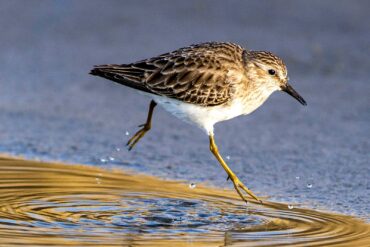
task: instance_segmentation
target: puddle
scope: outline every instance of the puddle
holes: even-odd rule
[[[198,184],[193,188],[188,188],[190,184],[159,180],[154,177],[128,174],[121,171],[107,170],[88,166],[38,162],[0,158],[0,243],[7,246],[28,245],[89,246],[120,246],[124,245],[137,246],[222,246],[226,245],[239,246],[325,246],[329,245],[344,246],[352,245],[365,246],[370,243],[370,225],[351,217],[302,209],[296,206],[266,202],[262,205],[252,203],[247,206],[241,202],[234,191],[207,188]]]

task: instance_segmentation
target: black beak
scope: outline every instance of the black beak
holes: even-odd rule
[[[293,97],[297,100],[303,105],[307,105],[306,101],[295,91],[291,85],[287,83],[286,85],[282,87],[282,91],[283,91],[287,93]]]

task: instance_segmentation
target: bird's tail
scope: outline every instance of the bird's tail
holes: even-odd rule
[[[106,65],[99,65],[94,67],[90,72],[91,75],[98,76],[105,78],[126,86],[140,90],[146,92],[152,93],[145,85],[142,80],[144,71],[138,68],[132,67],[131,65],[121,64],[123,65],[111,64]]]

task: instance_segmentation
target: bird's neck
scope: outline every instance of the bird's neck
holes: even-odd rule
[[[244,108],[243,110],[244,114],[248,114],[252,112],[262,105],[269,97],[272,93],[279,89],[278,88],[274,86],[270,86],[265,84],[256,82],[255,83],[251,83],[247,84],[245,89],[243,90],[242,101]]]

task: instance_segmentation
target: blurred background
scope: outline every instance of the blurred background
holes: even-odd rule
[[[105,167],[118,167],[170,179],[184,180],[188,183],[204,183],[214,186],[231,188],[224,172],[209,152],[207,136],[201,131],[173,117],[158,107],[153,117],[153,130],[129,153],[124,146],[129,137],[137,131],[137,126],[145,121],[150,100],[131,89],[88,74],[93,65],[109,63],[128,63],[153,56],[195,43],[209,41],[226,41],[238,43],[248,49],[272,51],[284,59],[288,67],[291,83],[309,104],[305,108],[286,94],[276,93],[252,115],[237,118],[217,125],[215,131],[220,150],[232,168],[257,195],[268,196],[277,201],[301,203],[308,207],[336,211],[369,219],[370,164],[370,83],[369,79],[370,29],[369,1],[171,1],[68,1],[3,1],[0,6],[0,152],[24,156],[28,158],[90,164]]]

